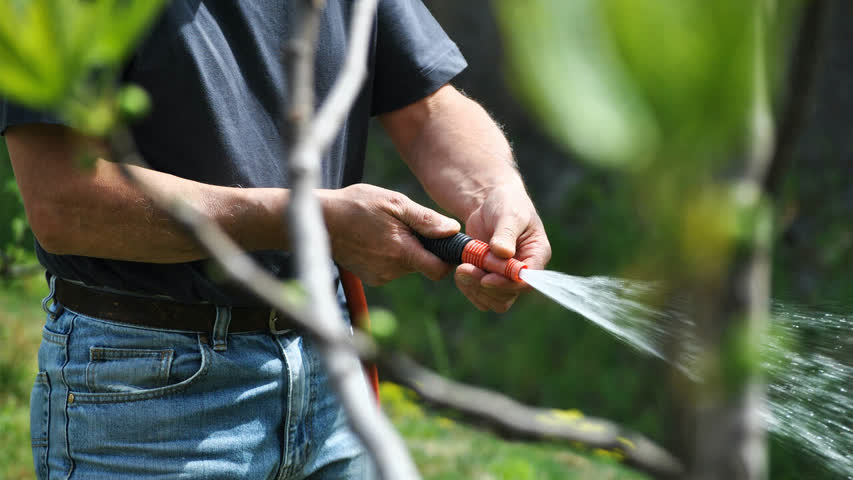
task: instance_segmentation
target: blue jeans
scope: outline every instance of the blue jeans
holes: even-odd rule
[[[352,433],[311,341],[296,332],[227,333],[229,310],[222,308],[213,335],[193,332],[144,328],[93,318],[53,305],[48,315],[39,352],[39,370],[31,396],[31,429],[35,468],[39,479],[113,480],[118,479],[372,479],[373,468],[361,444]],[[224,352],[209,345],[226,341]],[[365,387],[365,408],[373,408]]]

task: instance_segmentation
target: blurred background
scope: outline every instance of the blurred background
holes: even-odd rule
[[[588,415],[610,418],[669,446],[676,440],[669,437],[672,405],[665,376],[668,367],[661,361],[634,350],[591,323],[535,293],[523,296],[507,314],[481,313],[471,306],[448,278],[437,283],[414,274],[379,288],[367,289],[369,304],[393,311],[399,324],[392,342],[423,363],[452,378],[496,389],[527,403],[563,409],[577,409]],[[581,161],[543,126],[543,113],[521,99],[517,75],[507,68],[507,37],[499,27],[496,6],[486,0],[459,2],[424,1],[459,46],[470,65],[453,83],[483,105],[505,129],[531,194],[544,221],[554,251],[550,269],[578,275],[654,276],[654,269],[668,270],[670,244],[643,206],[644,194],[651,202],[656,193],[638,188],[637,179],[607,164]],[[853,296],[853,221],[852,145],[848,135],[853,117],[853,58],[850,54],[853,35],[853,3],[833,0],[821,51],[814,100],[809,106],[775,203],[779,220],[773,250],[772,297],[777,300],[806,305],[831,305],[844,312]],[[44,292],[43,280],[37,277],[0,280],[0,444],[17,445],[28,440],[26,411],[42,317],[34,304]],[[0,266],[32,264],[32,237],[27,228],[4,147],[0,142]],[[376,124],[370,138],[365,181],[397,190],[427,205],[432,205]],[[842,478],[788,439],[770,438],[770,477],[774,479]],[[544,453],[526,452],[477,478],[567,478],[565,471],[526,465],[547,456],[560,457],[559,448]],[[0,478],[30,478],[29,447],[0,450]],[[466,453],[451,453],[454,468],[433,467],[427,478],[474,478],[469,463],[492,460],[459,458]],[[586,472],[582,478],[623,478],[621,469],[591,472],[569,461],[564,468]],[[415,437],[440,427],[409,425],[406,436]],[[407,396],[388,386],[388,399]],[[439,420],[453,424],[452,414],[443,412]],[[488,437],[470,436],[470,442],[489,442]],[[429,453],[419,452],[419,462],[428,462]],[[406,416],[406,406],[392,411]]]

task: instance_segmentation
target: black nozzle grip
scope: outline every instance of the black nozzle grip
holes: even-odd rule
[[[417,237],[424,247],[426,249],[447,263],[454,264],[462,264],[462,254],[465,247],[473,238],[462,233],[458,233],[450,237],[435,239],[426,238],[416,233]]]

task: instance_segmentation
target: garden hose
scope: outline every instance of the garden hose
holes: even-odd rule
[[[453,264],[470,263],[481,269],[498,274],[517,282],[521,282],[519,274],[527,265],[516,259],[503,259],[492,254],[488,244],[460,232],[447,238],[432,239],[417,235],[424,248],[434,254],[447,263]],[[345,294],[348,311],[354,328],[367,332],[369,328],[369,319],[368,308],[361,280],[354,274],[344,269],[339,267],[341,283]],[[375,365],[370,363],[363,363],[364,369],[378,403],[379,393],[378,373]]]
[[[488,272],[496,273],[517,282],[522,282],[519,275],[522,269],[529,268],[525,263],[513,258],[507,259],[499,258],[491,252],[488,244],[460,232],[450,237],[433,239],[417,235],[424,248],[437,256],[445,262],[452,264],[468,263]]]
[[[362,331],[368,332],[370,327],[368,308],[362,282],[355,274],[339,267],[340,278],[346,299],[347,307],[353,327]],[[377,368],[375,364],[363,361],[362,365],[375,397],[377,404],[379,403],[379,385]]]

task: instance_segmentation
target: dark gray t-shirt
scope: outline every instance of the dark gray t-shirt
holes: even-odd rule
[[[283,40],[290,37],[291,2],[283,0],[174,0],[126,68],[123,80],[142,85],[151,95],[154,107],[149,117],[132,129],[140,151],[154,169],[201,182],[232,187],[288,187],[282,106],[287,85],[281,66]],[[361,181],[369,116],[398,109],[431,94],[466,67],[465,59],[419,0],[380,0],[368,62],[369,79],[341,131],[322,160],[322,187],[337,188]],[[185,302],[209,302],[225,305],[254,305],[259,303],[212,272],[209,260],[177,264],[152,264],[48,253],[36,244],[38,258],[51,274],[93,286],[152,295],[163,295]],[[317,51],[315,88],[318,102],[326,97],[344,61],[352,0],[328,0],[323,14]],[[0,133],[14,124],[53,121],[50,116],[0,101]],[[292,276],[288,252],[266,251],[252,254],[268,269],[281,278]]]

